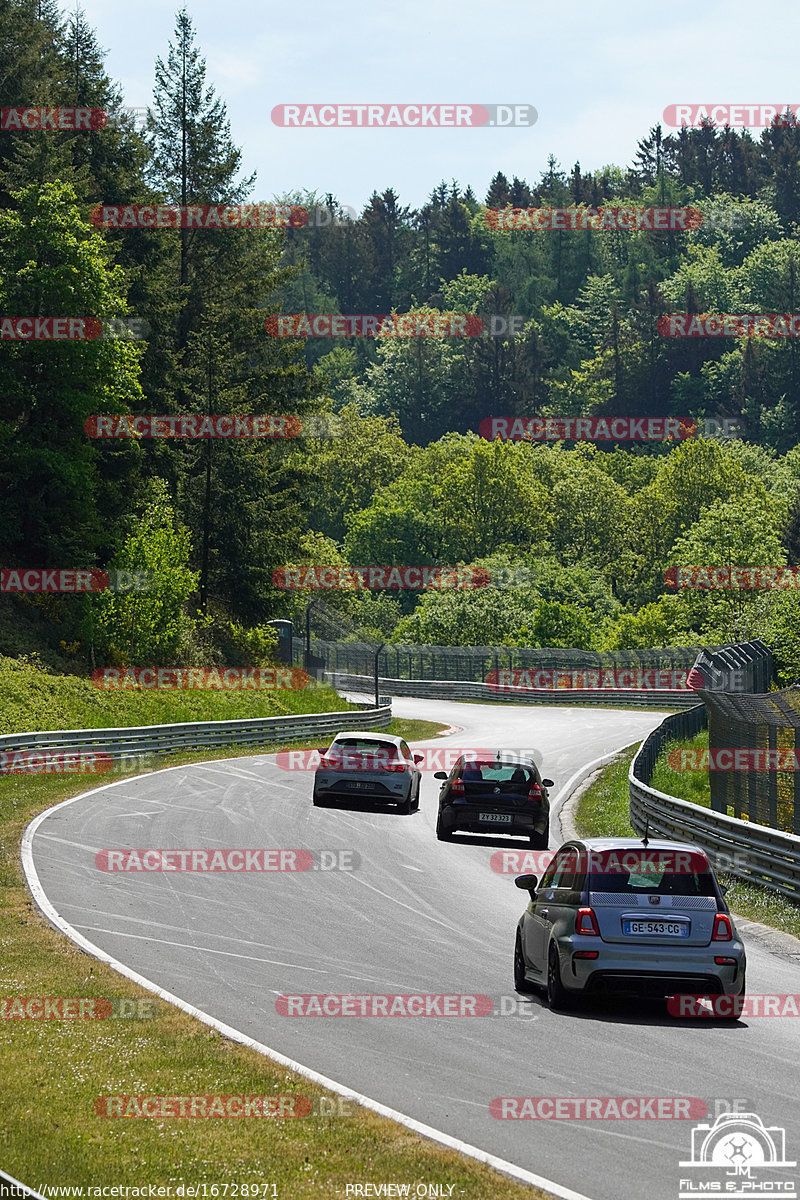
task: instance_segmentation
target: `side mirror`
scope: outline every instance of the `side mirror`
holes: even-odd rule
[[[725,885],[720,884],[719,887],[720,887],[720,891],[723,896],[727,894],[728,890],[729,890],[727,886]]]
[[[416,764],[420,763],[424,761],[424,755],[418,754],[414,754],[413,759]]]
[[[518,888],[532,892],[538,887],[538,877],[532,874],[526,874],[520,876],[515,879],[515,884]]]
[[[319,754],[323,755],[327,754],[329,748],[327,747],[323,747],[325,748],[317,748]]]
[[[554,781],[548,778],[542,779],[542,786],[546,788],[550,788],[554,786]]]
[[[447,772],[442,771],[438,771],[434,773],[434,779],[438,779],[447,780],[448,776]]]

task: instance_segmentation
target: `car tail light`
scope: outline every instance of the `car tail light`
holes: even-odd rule
[[[714,961],[716,965],[737,965],[737,961],[734,957],[719,956],[715,956]]]
[[[577,934],[600,936],[600,933],[596,918],[592,908],[588,907],[580,907],[576,915],[575,930]]]
[[[542,790],[540,786],[537,782],[533,781],[530,786],[527,798],[529,802],[541,803],[542,799]]]
[[[463,797],[465,794],[464,782],[462,778],[457,778],[451,783],[450,794],[452,796]]]
[[[711,941],[725,941],[732,940],[733,936],[731,924],[729,917],[724,913],[716,912],[715,918]]]
[[[595,959],[599,957],[599,952],[595,950],[587,950],[583,951],[575,951],[572,958],[579,959]]]
[[[408,769],[407,765],[403,760],[394,759],[385,764],[381,764],[386,770],[403,772]]]

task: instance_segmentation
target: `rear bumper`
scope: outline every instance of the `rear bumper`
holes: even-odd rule
[[[531,811],[517,810],[507,813],[512,816],[512,821],[480,821],[480,812],[486,812],[489,805],[483,807],[476,805],[447,805],[441,808],[442,823],[449,830],[502,834],[516,834],[529,835],[535,832],[541,834],[546,833],[549,827],[549,811],[539,806]]]
[[[313,788],[314,797],[335,801],[364,800],[373,802],[398,803],[407,801],[413,790],[413,781],[410,777],[403,781],[402,788],[394,789],[376,780],[364,780],[370,787],[350,788],[347,784],[352,781],[352,772],[347,780],[334,780],[326,784],[320,784],[315,780]]]
[[[621,993],[658,996],[685,994],[737,995],[741,992],[746,960],[742,942],[714,943],[709,946],[685,947],[678,955],[672,947],[638,946],[634,955],[630,948],[591,937],[565,939],[559,942],[562,980],[565,987],[587,993]],[[576,950],[596,950],[599,956],[594,959],[576,959],[573,955]],[[736,960],[734,964],[724,965],[714,963],[715,956],[732,958]]]

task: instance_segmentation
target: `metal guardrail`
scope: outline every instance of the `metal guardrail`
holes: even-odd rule
[[[667,741],[694,736],[707,722],[707,712],[702,704],[690,710],[669,716],[646,739],[631,764],[629,773],[630,821],[637,834],[643,835],[647,819],[650,832],[678,840],[694,842],[707,852],[718,868],[745,880],[766,886],[795,900],[800,900],[800,837],[731,817],[660,792],[649,786],[657,757]]]
[[[694,691],[662,690],[588,690],[558,689],[539,692],[498,692],[484,683],[464,681],[395,679],[379,677],[379,688],[389,695],[448,700],[481,700],[485,702],[544,704],[619,704],[645,708],[678,708],[697,705],[697,695]],[[337,688],[368,693],[374,688],[374,678],[370,676],[327,671],[322,674],[325,682],[334,683]]]
[[[333,735],[343,728],[363,729],[386,728],[392,720],[390,697],[381,695],[382,706],[344,712],[295,715],[290,716],[105,729],[30,732],[0,736],[0,751],[104,752],[122,758],[139,754],[160,754],[185,748],[220,747],[237,744],[252,745],[277,744]]]

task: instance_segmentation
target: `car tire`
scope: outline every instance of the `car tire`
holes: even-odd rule
[[[412,807],[412,811],[418,811],[420,806],[420,784],[418,783],[415,796]]]
[[[409,794],[408,798],[400,803],[398,807],[401,814],[408,815],[414,810],[414,803],[411,794]]]
[[[534,831],[534,832],[530,834],[530,845],[533,850],[547,850],[548,848],[549,836],[547,832],[543,833],[539,833]]]
[[[525,994],[529,994],[535,991],[534,986],[525,978],[524,961],[522,952],[521,939],[518,931],[515,942],[514,959],[514,987],[517,992]]]
[[[572,1007],[572,998],[562,982],[561,977],[559,957],[555,944],[551,943],[548,955],[547,984],[547,996],[549,1007],[555,1011],[559,1010],[564,1011]]]
[[[736,1021],[741,1019],[742,1014],[746,998],[746,973],[743,973],[742,980],[742,988],[740,993],[732,997],[733,1003],[730,1014],[720,1015],[719,1019],[726,1021]]]
[[[313,795],[313,806],[318,807],[329,807],[331,803],[327,798],[319,797],[321,796]]]
[[[445,828],[442,819],[441,810],[437,818],[436,831],[437,840],[451,841],[452,831],[451,827]]]

